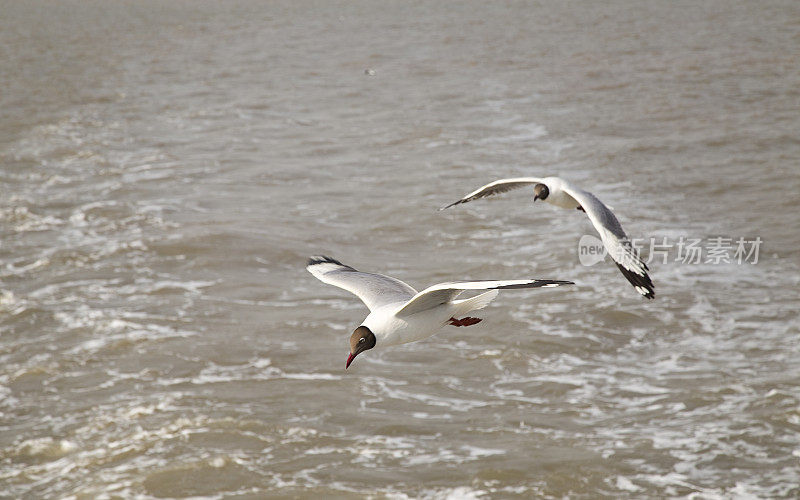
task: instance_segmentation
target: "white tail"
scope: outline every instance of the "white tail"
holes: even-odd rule
[[[453,302],[457,307],[456,316],[464,315],[472,311],[484,308],[492,301],[496,298],[499,293],[499,290],[491,290],[476,296],[462,300],[458,300]]]

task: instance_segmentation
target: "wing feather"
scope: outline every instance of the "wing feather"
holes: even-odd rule
[[[529,185],[540,183],[542,179],[530,177],[521,177],[519,178],[510,178],[497,180],[479,188],[463,197],[459,200],[443,207],[439,209],[441,211],[456,205],[498,194],[504,193],[509,191]]]
[[[565,184],[561,189],[574,199],[584,210],[600,236],[609,254],[627,280],[633,285],[637,292],[649,299],[654,298],[654,286],[648,274],[649,269],[636,250],[615,215],[608,206],[591,193]]]
[[[399,317],[411,315],[449,302],[465,290],[517,289],[526,288],[555,287],[574,283],[570,281],[538,279],[528,280],[492,280],[442,283],[429,287],[418,293],[402,308],[395,314]]]
[[[379,274],[361,272],[336,260],[326,256],[312,256],[307,263],[307,270],[322,282],[347,290],[360,298],[371,311],[385,305],[406,302],[417,293],[415,289],[400,280],[387,276]]]

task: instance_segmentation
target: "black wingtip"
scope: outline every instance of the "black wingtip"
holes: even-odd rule
[[[323,255],[315,255],[310,257],[307,263],[307,268],[315,265],[326,264],[332,264],[337,266],[341,266],[336,270],[343,271],[357,271],[352,267],[344,264],[337,260],[327,256]]]
[[[559,280],[538,279],[534,279],[531,283],[515,284],[496,287],[496,289],[522,289],[527,288],[548,287],[552,287],[564,285],[574,285],[575,283],[571,281]]]
[[[317,265],[320,264],[329,263],[339,265],[344,265],[337,260],[327,256],[323,255],[315,255],[311,256],[307,262],[307,266]]]
[[[644,297],[651,300],[655,298],[654,286],[649,276],[646,272],[642,275],[638,274],[627,269],[618,263],[616,263],[617,266],[627,280],[633,285],[637,292],[641,294]],[[646,265],[643,269],[647,270]]]
[[[536,281],[540,283],[541,283],[542,286],[555,285],[574,285],[575,283],[571,281],[565,280],[554,280],[544,279],[540,279]]]
[[[449,208],[459,204],[464,203],[464,200],[459,200],[457,201],[442,207],[438,209],[438,211],[442,211]]]

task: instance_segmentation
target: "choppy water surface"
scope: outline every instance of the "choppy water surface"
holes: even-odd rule
[[[0,496],[9,498],[200,497],[220,498],[301,497],[620,497],[800,497],[800,351],[798,347],[800,140],[800,6],[795,2],[494,3],[348,2],[35,2],[1,2],[0,31]],[[364,354],[346,372],[347,337],[367,311],[355,297],[317,281],[303,269],[308,254],[327,253],[355,267],[394,275],[417,287],[452,279],[537,277],[575,280],[573,289],[506,292],[481,314],[485,322],[470,328],[450,328],[427,341]],[[646,238],[762,238],[758,264],[658,262],[650,264],[658,298],[641,300],[610,263],[585,268],[577,261],[577,240],[593,230],[583,214],[532,205],[526,191],[437,213],[436,208],[499,176],[559,174],[593,191],[615,209],[631,236]]]

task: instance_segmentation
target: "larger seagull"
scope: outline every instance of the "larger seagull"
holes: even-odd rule
[[[479,188],[453,203],[441,208],[441,210],[460,204],[527,186],[533,185],[533,201],[541,200],[562,208],[584,211],[596,229],[606,249],[624,276],[634,287],[637,292],[649,300],[654,298],[654,286],[648,274],[649,269],[629,240],[621,225],[611,209],[590,192],[585,191],[558,177],[535,178],[531,177],[522,177],[497,180]]]
[[[475,310],[484,308],[496,297],[500,289],[555,287],[574,283],[569,281],[536,279],[522,280],[496,280],[451,282],[434,285],[419,292],[404,282],[385,275],[361,272],[334,259],[324,256],[312,256],[307,263],[307,270],[321,281],[354,293],[370,309],[370,313],[350,337],[350,353],[346,363],[347,369],[357,355],[376,346],[383,347],[413,342],[430,337],[445,325],[460,326],[470,326],[478,323],[482,319],[469,317],[457,318]],[[455,300],[458,295],[467,290],[491,290],[467,299]]]

